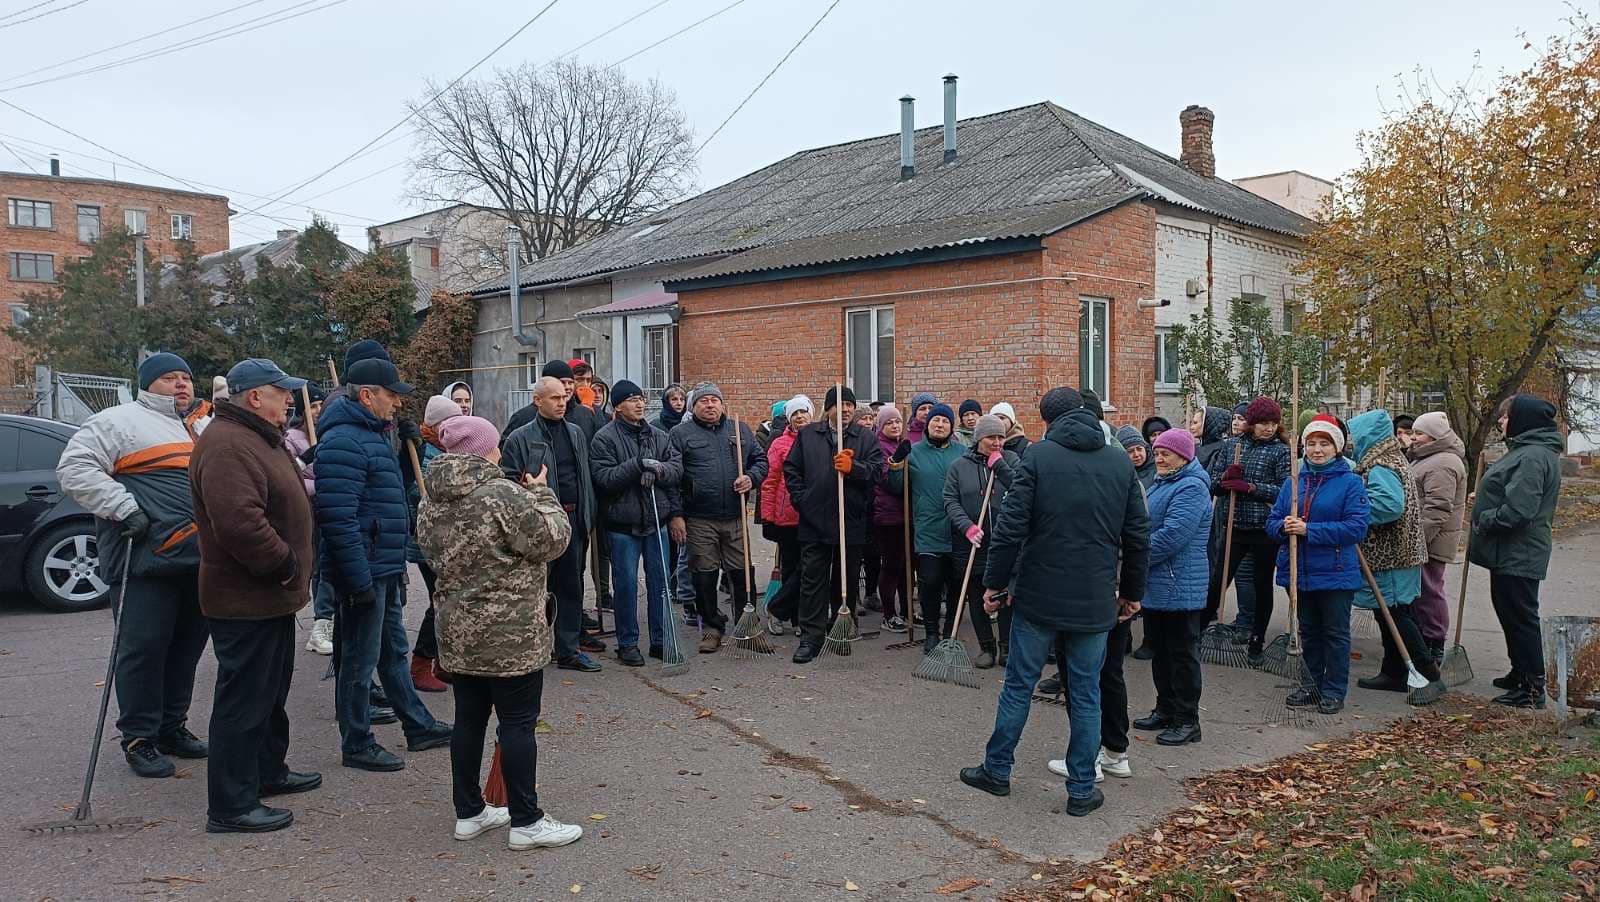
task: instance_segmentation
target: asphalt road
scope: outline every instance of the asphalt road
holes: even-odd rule
[[[955,898],[990,898],[1061,861],[1096,859],[1111,841],[1184,804],[1183,780],[1198,773],[1270,760],[1330,734],[1363,728],[1404,712],[1403,697],[1353,689],[1345,714],[1312,730],[1262,725],[1283,694],[1271,675],[1207,666],[1202,743],[1173,751],[1138,734],[1131,748],[1135,777],[1104,783],[1107,805],[1087,819],[1064,816],[1065,787],[1043,767],[1065,747],[1065,711],[1035,704],[1008,799],[996,799],[959,784],[957,769],[981,761],[1002,672],[981,670],[979,690],[913,679],[917,651],[881,649],[896,636],[864,642],[858,671],[791,664],[792,635],[774,658],[741,662],[728,653],[694,657],[689,673],[670,677],[609,663],[601,674],[548,671],[544,715],[553,730],[539,737],[540,803],[555,817],[584,826],[584,839],[560,850],[508,852],[500,831],[467,843],[453,841],[447,748],[407,756],[407,769],[386,775],[341,768],[325,658],[301,651],[290,701],[292,767],[324,773],[322,790],[282,801],[298,815],[291,830],[257,836],[205,834],[205,762],[182,762],[178,779],[142,780],[128,772],[109,726],[94,796],[96,817],[143,816],[149,825],[134,831],[38,837],[20,831],[21,824],[66,817],[78,794],[111,635],[107,611],[53,616],[16,597],[0,599],[0,781],[5,799],[0,855],[8,899],[228,898],[422,900],[912,898],[964,877],[988,881]],[[1592,614],[1600,575],[1600,533],[1561,540],[1543,599],[1546,614]],[[1465,641],[1478,677],[1465,691],[1484,693],[1507,665],[1481,570],[1471,580]],[[200,666],[191,724],[206,736],[215,666],[209,652]],[[1135,716],[1154,703],[1147,662],[1126,661]],[[1379,643],[1359,638],[1351,679],[1376,671]],[[414,578],[408,618],[414,628],[424,608],[420,580]],[[452,717],[448,693],[424,696],[436,716]],[[381,742],[403,752],[399,725],[377,727]]]

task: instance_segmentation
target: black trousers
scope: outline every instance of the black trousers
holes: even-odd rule
[[[947,553],[920,553],[916,554],[918,600],[925,630],[929,630],[929,636],[942,622],[943,626],[936,638],[942,639],[953,635],[959,576],[956,572],[954,555]]]
[[[859,616],[860,602],[860,588],[858,576],[861,570],[866,546],[862,544],[851,544],[846,546],[844,561],[844,569],[841,573],[838,546],[830,546],[834,551],[831,577],[834,593],[830,609],[830,628],[832,621],[832,616],[839,608],[838,590],[842,584],[846,590],[846,599],[853,616]]]
[[[1008,644],[1013,613],[1012,605],[1003,605],[998,612],[998,622],[991,621],[990,616],[983,608],[984,589],[981,578],[986,562],[986,556],[980,551],[973,563],[972,575],[967,584],[966,591],[968,614],[981,649],[992,652],[996,650],[997,640]],[[965,557],[958,555],[953,563],[965,570]],[[953,592],[959,592],[959,572],[956,576],[958,583]]]
[[[587,564],[587,535],[575,514],[568,513],[569,521],[572,527],[570,542],[561,556],[548,564],[548,589],[556,600],[554,622],[555,656],[558,660],[575,656],[579,650],[577,645],[580,635],[583,612],[584,574]]]
[[[1143,615],[1145,641],[1153,651],[1152,674],[1157,696],[1156,711],[1179,723],[1186,724],[1198,723],[1199,707],[1202,691],[1202,671],[1198,648],[1204,621],[1204,611],[1165,611],[1145,609]]]
[[[1422,675],[1430,680],[1439,680],[1440,673],[1426,645],[1413,614],[1413,604],[1393,605],[1388,608],[1394,619],[1396,630],[1400,635],[1413,664]],[[1382,621],[1382,614],[1374,610],[1371,615],[1380,618],[1380,631],[1384,652],[1380,672],[1391,677],[1405,678],[1408,672],[1391,632]],[[1537,641],[1537,625],[1535,625],[1535,640]]]
[[[802,544],[799,582],[801,586],[797,622],[802,642],[821,644],[840,606],[840,582],[846,572],[851,572],[850,563],[859,561],[862,545],[845,546],[845,569],[839,567],[839,546],[818,542]],[[785,589],[789,581],[785,576]]]
[[[208,814],[214,818],[234,817],[246,813],[260,804],[260,785],[282,782],[287,777],[286,753],[290,742],[289,719],[285,707],[293,674],[296,624],[293,614],[264,620],[208,620],[218,667],[209,732],[209,758],[207,764]]]
[[[204,651],[209,634],[207,621],[199,609],[198,572],[179,576],[129,577],[120,615],[122,622],[115,681],[119,713],[117,724],[124,745],[137,738],[154,740],[185,727],[192,698],[197,663]],[[113,600],[120,596],[119,586],[110,587]]]
[[[1118,623],[1107,635],[1107,648],[1100,674],[1101,746],[1114,753],[1125,753],[1130,745],[1128,735],[1130,723],[1127,692],[1122,661],[1131,648],[1131,620]],[[1058,669],[1058,677],[1061,681],[1070,716],[1071,704],[1071,692],[1066,671]],[[1055,650],[1058,662],[1066,660],[1065,635],[1058,633]]]
[[[867,542],[862,548],[858,565],[850,568],[850,591],[849,598],[853,611],[856,607],[858,599],[858,586],[864,571],[866,594],[877,595],[882,564],[880,550],[877,542],[875,530],[869,529]]]
[[[512,677],[455,676],[451,685],[457,713],[451,739],[452,793],[457,818],[463,819],[477,816],[485,806],[480,784],[486,731],[491,708],[499,720],[498,734],[512,827],[530,826],[544,817],[537,800],[537,748],[535,729],[542,702],[543,670]]]
[[[413,652],[415,656],[432,660],[438,658],[438,649],[435,625],[435,612],[433,601],[437,579],[437,574],[426,561],[416,563],[427,590],[429,603],[418,631],[416,640],[413,646]]]
[[[776,544],[781,584],[768,608],[771,616],[781,621],[798,622],[802,593],[801,561],[802,557],[802,546],[798,537],[798,527],[767,526],[767,533]]]
[[[1263,641],[1272,617],[1274,605],[1274,581],[1278,544],[1265,534],[1265,530],[1245,530],[1235,529],[1233,537],[1232,553],[1228,564],[1226,584],[1232,583],[1243,560],[1248,556],[1253,565],[1254,608],[1252,622],[1252,636],[1255,641]],[[1217,619],[1223,585],[1219,580],[1220,557],[1212,569],[1209,579],[1205,623]]]
[[[1491,571],[1490,580],[1491,598],[1495,612],[1504,632],[1507,650],[1513,673],[1525,684],[1543,690],[1546,670],[1543,654],[1538,597],[1541,581]]]

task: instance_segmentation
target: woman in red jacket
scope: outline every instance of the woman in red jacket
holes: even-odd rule
[[[777,545],[781,585],[768,607],[769,630],[774,636],[783,634],[782,621],[795,622],[798,612],[800,585],[799,572],[801,549],[799,538],[799,514],[792,502],[783,474],[783,465],[794,444],[798,430],[809,423],[814,412],[812,402],[804,395],[798,395],[786,404],[784,409],[787,425],[782,434],[773,439],[767,449],[769,474],[760,487],[760,507],[763,513],[763,536]]]

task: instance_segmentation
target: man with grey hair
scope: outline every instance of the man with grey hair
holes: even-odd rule
[[[741,542],[741,527],[746,495],[763,481],[767,473],[767,460],[750,427],[738,421],[744,475],[740,476],[734,434],[735,422],[726,415],[722,391],[713,382],[697,386],[690,397],[690,414],[669,434],[683,461],[683,474],[679,488],[682,515],[671,518],[668,527],[674,543],[687,544],[689,567],[704,631],[699,652],[716,653],[730,621],[718,611],[717,589],[720,575],[726,574],[732,590],[734,619],[748,601],[743,575],[747,564]]]
[[[565,418],[570,401],[570,390],[557,377],[544,376],[535,384],[533,402],[537,415],[504,438],[501,465],[508,478],[519,482],[524,475],[536,476],[542,466],[548,467],[547,483],[554,491],[571,524],[571,538],[563,555],[549,563],[548,586],[556,600],[555,623],[555,655],[558,668],[586,672],[597,672],[603,668],[579,647],[583,612],[583,573],[587,555],[587,535],[594,522],[594,499],[589,458],[589,443],[583,429]]]

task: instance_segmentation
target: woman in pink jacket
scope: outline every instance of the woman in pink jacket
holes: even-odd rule
[[[763,536],[777,545],[781,585],[768,606],[769,631],[776,635],[782,635],[781,621],[795,622],[798,612],[800,585],[799,571],[801,552],[799,537],[799,515],[790,497],[783,474],[783,465],[794,444],[798,430],[808,424],[814,411],[812,403],[805,395],[798,395],[785,404],[786,429],[767,446],[768,476],[763,482],[760,491],[760,506],[763,513]]]

